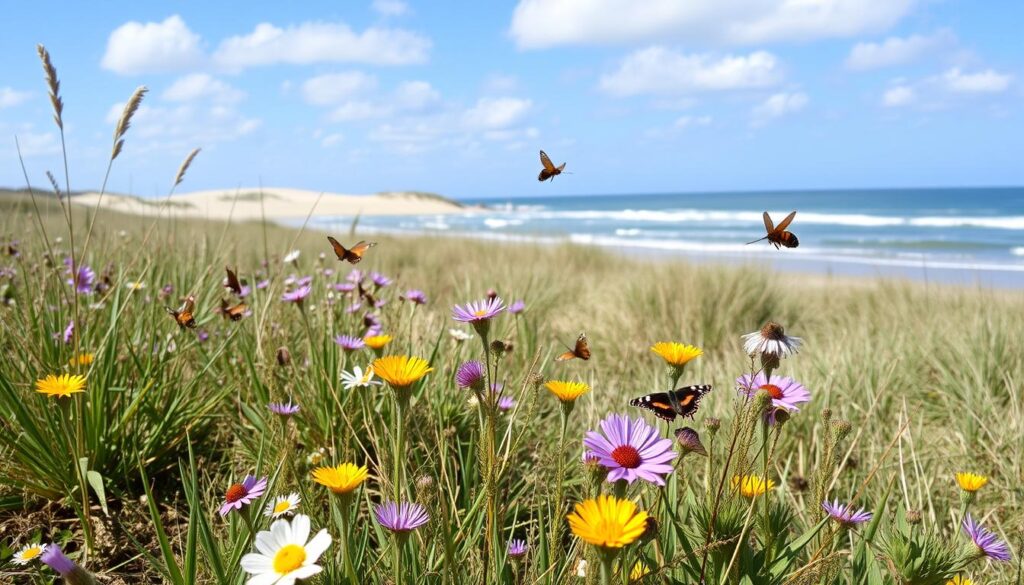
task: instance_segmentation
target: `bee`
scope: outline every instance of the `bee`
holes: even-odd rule
[[[766,239],[778,249],[781,247],[794,248],[799,246],[799,241],[796,235],[786,229],[794,219],[797,211],[792,211],[785,219],[780,222],[778,226],[774,225],[768,213],[764,211],[763,218],[767,235],[756,240],[747,243],[747,245]]]
[[[590,359],[591,355],[591,351],[589,347],[588,341],[585,333],[581,333],[577,339],[575,345],[575,347],[555,358],[556,361],[567,361],[576,358],[586,361]]]
[[[183,330],[186,328],[194,329],[197,325],[194,317],[195,305],[195,299],[193,295],[189,295],[185,301],[178,310],[173,309],[165,306],[165,310],[173,317],[179,328]]]
[[[543,168],[539,173],[538,180],[542,182],[549,179],[562,173],[566,165],[564,162],[559,166],[555,166],[547,154],[542,149],[540,152],[540,158]]]
[[[327,238],[331,244],[334,251],[338,259],[343,261],[347,261],[351,264],[356,264],[360,262],[367,249],[376,245],[375,242],[360,241],[351,247],[347,249],[338,242],[335,238],[328,236]]]

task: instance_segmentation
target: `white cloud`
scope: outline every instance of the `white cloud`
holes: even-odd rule
[[[165,100],[179,102],[186,102],[207,99],[219,103],[236,103],[245,98],[246,93],[225,82],[205,73],[196,73],[183,76],[176,80],[162,95]]]
[[[394,91],[394,101],[397,109],[409,112],[421,112],[429,110],[440,104],[442,95],[426,81],[409,81],[401,83]]]
[[[939,49],[953,45],[955,41],[954,35],[949,30],[941,30],[931,35],[912,35],[908,37],[890,37],[880,43],[873,43],[865,42],[859,43],[852,48],[845,62],[847,67],[854,70],[865,70],[896,66],[912,62]]]
[[[676,119],[673,124],[673,127],[677,129],[684,129],[690,127],[696,127],[709,126],[712,122],[712,117],[707,115],[702,116],[683,116]]]
[[[475,105],[463,114],[463,123],[470,130],[499,130],[508,128],[517,124],[526,116],[532,106],[532,100],[507,97],[499,98],[481,98]]]
[[[716,57],[709,54],[685,54],[662,47],[651,47],[633,52],[624,59],[617,70],[602,76],[599,84],[601,89],[610,94],[621,96],[644,94],[675,94],[704,91],[767,87],[776,84],[782,76],[778,62],[773,54],[763,51],[757,51],[744,56],[732,56]]]
[[[52,156],[57,155],[61,152],[60,143],[56,134],[51,132],[35,132],[30,129],[26,129],[22,131],[13,133],[17,139],[17,146],[20,150],[22,156],[26,158],[44,156]],[[14,141],[11,141],[10,153],[13,154],[18,150],[14,148]]]
[[[359,34],[343,23],[306,22],[283,29],[269,23],[259,23],[249,35],[230,37],[222,41],[213,55],[214,61],[223,67],[234,70],[248,67],[281,64],[299,64],[352,62],[379,65],[400,65],[426,62],[432,42],[426,37],[401,29],[371,27]]]
[[[375,101],[361,100],[351,100],[343,103],[332,109],[328,116],[328,120],[334,122],[343,122],[364,120],[387,117],[391,114],[393,110],[390,106]]]
[[[753,108],[751,112],[753,125],[760,125],[764,124],[771,120],[802,110],[809,103],[809,99],[806,94],[801,92],[791,93],[780,92],[772,95],[763,102]]]
[[[492,74],[484,81],[484,91],[490,93],[506,93],[516,91],[519,87],[519,81],[517,77],[513,75],[497,74]]]
[[[335,146],[339,144],[343,141],[343,135],[339,133],[334,133],[326,135],[322,138],[320,142],[322,147],[329,148]]]
[[[320,75],[309,79],[304,82],[302,88],[303,96],[308,103],[318,105],[327,105],[336,104],[359,95],[363,95],[377,88],[377,77],[358,71],[345,72]]]
[[[232,105],[212,103],[202,101],[184,102],[169,106],[143,104],[134,116],[131,129],[128,133],[126,150],[142,150],[168,149],[179,151],[235,140],[251,134],[262,125],[262,120],[245,116]],[[106,120],[112,125],[120,116],[124,107],[124,103],[116,103],[109,109]]]
[[[179,15],[173,15],[161,22],[152,22],[142,23],[134,21],[125,23],[113,31],[108,38],[106,50],[101,61],[102,67],[123,75],[147,73],[177,71],[193,67],[203,60],[200,36],[191,31]]]
[[[624,44],[657,41],[705,41],[735,44],[751,44],[774,41],[792,42],[824,38],[848,37],[887,30],[909,13],[918,0],[646,0],[640,3],[633,0],[520,0],[514,11],[509,32],[520,49],[534,49],[562,45]]]
[[[944,73],[941,78],[944,84],[948,90],[959,93],[997,93],[1005,91],[1009,86],[1012,79],[1012,75],[1000,73],[992,69],[989,69],[975,73],[964,73],[958,68],[952,68]]]
[[[885,91],[882,97],[882,104],[886,107],[901,107],[909,105],[916,101],[916,91],[911,87],[903,85],[898,85]]]
[[[382,16],[389,17],[396,17],[406,15],[410,13],[410,9],[407,3],[400,0],[372,0],[371,8]]]
[[[28,100],[33,95],[29,92],[25,92],[17,91],[9,87],[0,87],[0,109],[16,106]]]

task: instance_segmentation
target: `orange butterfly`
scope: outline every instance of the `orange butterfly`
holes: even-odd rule
[[[229,302],[223,299],[222,298],[219,311],[226,319],[230,319],[232,321],[238,321],[242,319],[245,312],[248,308],[245,303],[238,303],[235,307],[230,307]]]
[[[180,329],[191,328],[195,328],[196,324],[194,316],[195,304],[195,299],[193,295],[189,295],[181,307],[177,310],[167,307],[164,308],[174,318]]]
[[[549,179],[553,179],[553,177],[562,173],[566,165],[564,162],[559,166],[555,166],[547,154],[542,149],[540,152],[540,159],[544,168],[539,173],[538,180],[542,182]]]
[[[584,360],[589,360],[591,356],[591,353],[586,335],[585,333],[581,333],[577,339],[574,348],[556,357],[556,361],[567,361],[576,358]]]
[[[352,264],[356,264],[360,262],[364,253],[371,247],[377,245],[376,242],[371,242],[361,241],[357,243],[351,248],[347,249],[343,246],[333,237],[327,235],[327,238],[331,244],[336,255],[339,260],[346,261]]]
[[[233,293],[237,295],[241,295],[242,289],[242,285],[238,278],[236,273],[226,266],[225,268],[227,275],[227,283],[226,287],[230,289]]]
[[[795,248],[799,246],[799,241],[796,235],[786,230],[795,217],[797,211],[793,211],[775,227],[767,211],[763,213],[763,219],[765,227],[768,233],[763,237],[746,244],[748,245],[766,239],[778,249],[782,246],[789,248]]]

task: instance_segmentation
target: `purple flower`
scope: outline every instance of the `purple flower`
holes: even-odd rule
[[[1006,562],[1011,559],[1011,554],[1007,543],[999,539],[995,533],[984,528],[978,523],[975,522],[969,512],[964,519],[962,525],[964,532],[970,537],[982,556],[987,556],[995,560]]]
[[[158,298],[165,299],[170,297],[173,292],[174,288],[172,284],[165,284],[160,290],[158,294]]]
[[[385,287],[391,284],[394,281],[381,273],[375,271],[370,273],[370,278],[377,287]]]
[[[510,314],[516,315],[524,311],[526,308],[525,302],[522,300],[516,300],[509,306],[508,310]]]
[[[502,396],[498,401],[497,406],[500,412],[505,412],[514,408],[516,404],[515,399],[510,396]]]
[[[346,351],[353,351],[361,349],[365,347],[365,343],[363,339],[358,337],[347,335],[339,335],[334,338],[334,342]]]
[[[407,533],[429,522],[429,516],[423,506],[419,504],[404,502],[400,504],[388,501],[374,507],[374,514],[379,524],[391,531],[397,533]]]
[[[87,294],[91,292],[95,279],[95,272],[88,266],[84,264],[78,266],[77,270],[66,283],[74,287],[79,294]]]
[[[70,320],[63,332],[62,340],[64,344],[70,344],[73,338],[75,328],[75,324],[74,320]]]
[[[496,316],[505,309],[504,303],[500,297],[494,297],[496,298],[469,302],[464,307],[457,305],[452,308],[452,318],[457,321],[476,324],[477,323],[488,321]]]
[[[823,508],[833,520],[845,526],[851,526],[863,523],[869,521],[872,517],[872,513],[865,511],[863,508],[855,510],[852,505],[843,505],[837,500],[830,502],[827,500],[822,503]]]
[[[767,390],[772,398],[772,408],[767,412],[766,416],[770,424],[775,424],[775,415],[780,409],[790,412],[799,411],[797,405],[810,400],[810,394],[803,385],[789,377],[774,377],[769,381],[762,372],[751,378],[750,374],[745,374],[736,379],[737,388],[739,392],[751,398],[760,390]]]
[[[292,302],[301,306],[306,297],[308,297],[311,291],[311,288],[308,284],[287,292],[282,295],[281,300],[285,302]]]
[[[357,287],[354,283],[335,283],[333,286],[334,290],[338,292],[347,293],[352,292]]]
[[[313,279],[313,276],[305,276],[297,279],[295,282],[296,286],[302,287],[310,285]]]
[[[511,539],[508,544],[508,556],[515,558],[523,557],[528,551],[529,547],[525,540],[521,539]]]
[[[206,342],[209,338],[209,333],[206,331],[201,329],[196,331],[196,335],[198,342],[202,343]]]
[[[290,416],[295,414],[300,410],[300,406],[296,404],[286,403],[278,403],[272,402],[268,404],[269,410],[275,414],[284,417]]]
[[[248,285],[242,285],[239,292],[238,297],[243,298],[248,296],[251,294],[252,288]]]
[[[358,312],[362,307],[362,302],[355,302],[346,307],[345,311],[350,314]]]
[[[326,268],[321,271],[322,276],[328,277],[332,276],[335,272],[335,270],[331,268]]]
[[[81,585],[96,584],[95,579],[87,572],[76,564],[63,553],[59,545],[55,543],[51,543],[45,546],[39,558],[39,560],[61,575],[66,583],[70,585]]]
[[[380,308],[387,304],[387,299],[378,299],[374,304],[375,309],[376,308]]]
[[[270,284],[270,280],[268,279],[263,279],[265,280],[261,280],[256,283],[256,288],[262,290],[262,289],[266,289]]]
[[[227,490],[225,494],[225,502],[220,509],[220,514],[225,517],[231,510],[239,510],[243,507],[251,503],[262,495],[266,489],[267,485],[267,478],[258,479],[248,474],[241,483],[232,484]]]
[[[674,442],[670,439],[662,438],[657,430],[639,418],[634,421],[627,416],[612,414],[600,423],[604,435],[593,431],[588,431],[584,440],[584,447],[599,457],[601,465],[610,470],[606,481],[613,482],[625,479],[629,484],[639,478],[660,486],[666,485],[662,476],[671,472],[673,467],[667,463],[678,455],[671,449]]]
[[[427,299],[426,295],[422,290],[416,289],[409,289],[401,298],[418,305],[423,305],[427,303]]]
[[[460,388],[468,388],[477,391],[482,390],[484,386],[485,370],[484,366],[480,361],[472,360],[461,364],[457,370],[456,375],[456,382]]]
[[[354,269],[346,276],[346,280],[352,283],[361,283],[365,278],[363,272],[358,269]]]

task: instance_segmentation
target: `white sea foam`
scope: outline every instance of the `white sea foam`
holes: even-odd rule
[[[1015,247],[1011,249],[1011,254],[1015,255],[1016,256],[1024,256],[1024,247]]]

